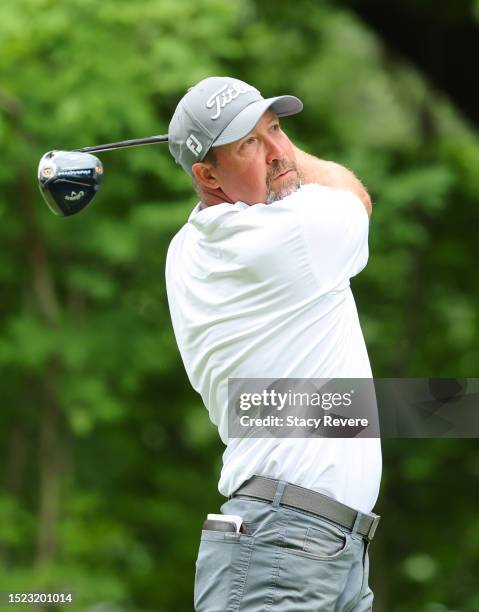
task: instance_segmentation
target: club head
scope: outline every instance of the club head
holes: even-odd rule
[[[39,187],[43,197],[52,212],[60,216],[70,216],[79,212],[89,204],[100,187],[103,174],[103,167],[101,161],[96,157],[89,153],[70,151],[50,151],[41,158],[38,170]]]

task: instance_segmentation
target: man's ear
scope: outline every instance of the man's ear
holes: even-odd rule
[[[192,165],[192,170],[193,176],[199,186],[204,188],[210,190],[218,189],[220,185],[217,179],[215,169],[212,164],[203,162],[198,162]]]

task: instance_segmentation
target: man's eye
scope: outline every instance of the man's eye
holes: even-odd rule
[[[245,142],[245,144],[252,144],[254,143],[256,139],[253,137],[248,138]]]
[[[273,131],[278,131],[280,130],[280,126],[278,122],[277,124],[273,124],[272,127]]]

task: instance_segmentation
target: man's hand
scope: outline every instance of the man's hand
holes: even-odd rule
[[[322,160],[308,154],[294,146],[294,150],[297,164],[302,184],[315,183],[337,189],[342,189],[350,191],[357,195],[365,207],[370,218],[372,211],[372,203],[369,195],[359,179],[350,171],[341,165],[334,162]]]

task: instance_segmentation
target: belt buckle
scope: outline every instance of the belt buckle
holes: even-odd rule
[[[374,515],[374,517],[367,535],[366,537],[367,537],[368,542],[371,542],[374,537],[375,533],[381,517],[380,515]]]

